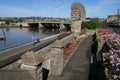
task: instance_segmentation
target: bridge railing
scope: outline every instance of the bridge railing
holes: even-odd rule
[[[28,21],[28,23],[62,23],[67,24],[71,24],[73,22],[69,21],[59,20],[41,20],[43,21],[39,20],[41,21]]]

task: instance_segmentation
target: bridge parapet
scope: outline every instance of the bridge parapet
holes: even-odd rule
[[[38,20],[36,21],[28,21],[28,23],[61,23],[69,24],[73,23],[69,20]]]

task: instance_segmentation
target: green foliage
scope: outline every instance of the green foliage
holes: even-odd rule
[[[88,28],[88,22],[84,22],[86,21],[82,22],[81,27],[82,29],[87,28]]]
[[[99,19],[98,18],[94,18],[89,21],[86,21],[82,22],[81,27],[82,29],[86,28],[91,29],[95,29],[99,27],[100,27],[101,23]]]
[[[5,24],[8,25],[9,25],[9,21],[6,21]]]

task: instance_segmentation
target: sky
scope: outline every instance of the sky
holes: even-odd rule
[[[106,18],[108,14],[109,15],[117,14],[117,9],[119,9],[120,7],[120,1],[118,0],[0,0],[0,17],[22,17],[39,16],[48,17],[65,18],[70,18],[71,8],[72,3],[74,2],[78,2],[82,3],[85,7],[86,11],[86,17],[93,17]]]

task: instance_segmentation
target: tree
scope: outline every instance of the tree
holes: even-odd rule
[[[82,22],[81,27],[82,29],[87,28],[88,28],[88,22],[84,22],[86,21]]]
[[[101,23],[99,19],[100,18],[93,18],[89,21],[86,21],[82,22],[81,28],[83,29],[86,28],[91,29],[95,29],[99,27],[100,27]]]
[[[6,21],[5,24],[8,25],[10,24],[9,21]]]

